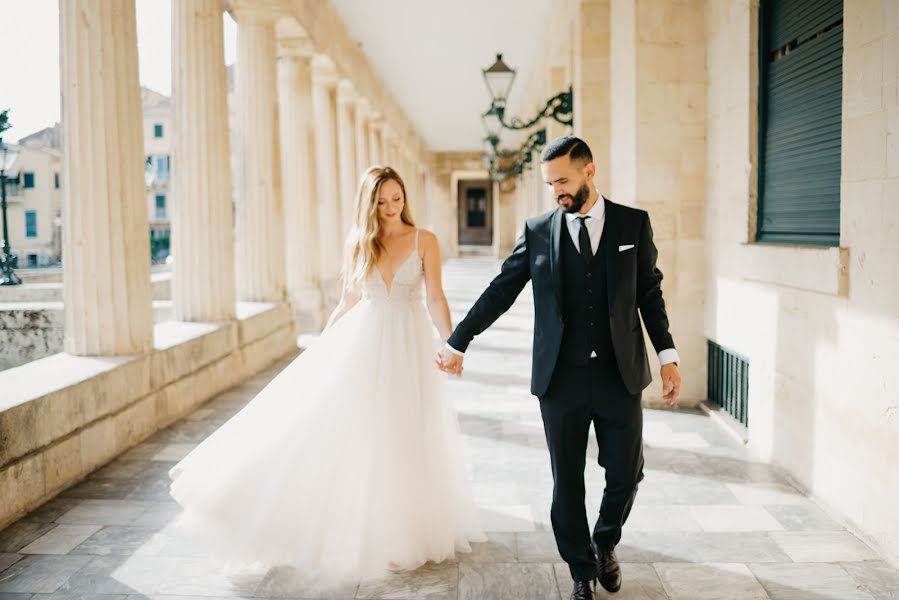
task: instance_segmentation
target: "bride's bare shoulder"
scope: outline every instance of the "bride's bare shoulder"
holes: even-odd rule
[[[439,245],[439,240],[436,235],[431,231],[423,228],[419,228],[418,231],[420,246],[427,245],[431,246],[435,246]]]
[[[426,229],[419,229],[419,242],[418,247],[420,256],[423,260],[427,260],[431,257],[436,257],[439,261],[441,253],[439,239],[433,232]]]

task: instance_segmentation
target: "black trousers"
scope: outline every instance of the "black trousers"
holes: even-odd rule
[[[554,483],[551,519],[554,534],[561,557],[567,562],[574,580],[591,580],[597,575],[597,560],[590,543],[590,534],[585,505],[585,481],[584,476],[589,427],[593,423],[599,449],[598,462],[605,470],[605,488],[598,517],[591,536],[597,545],[614,545],[620,541],[622,529],[632,506],[639,483],[643,478],[642,423],[641,394],[630,394],[623,384],[615,361],[602,361],[592,358],[587,366],[557,365],[547,392],[540,399],[541,412],[551,460]]]

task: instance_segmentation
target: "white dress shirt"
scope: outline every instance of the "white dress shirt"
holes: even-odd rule
[[[583,223],[586,225],[590,240],[592,255],[596,255],[600,242],[605,220],[605,204],[603,198],[597,192],[598,198],[586,215],[578,213],[564,213],[569,234],[576,248],[580,253],[579,238],[579,231],[582,222],[578,217],[589,216]],[[660,364],[663,365],[679,361],[679,356],[675,348],[667,348],[658,353]],[[445,348],[455,354],[461,356],[465,354],[446,343]],[[596,356],[595,351],[590,353],[592,358]]]

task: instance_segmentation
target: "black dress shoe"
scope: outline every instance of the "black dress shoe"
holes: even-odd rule
[[[598,573],[598,579],[601,586],[606,590],[613,593],[619,591],[622,582],[621,571],[614,549],[614,545],[593,545],[597,555]]]
[[[595,600],[594,590],[595,590],[595,580],[589,580],[587,581],[575,581],[573,590],[569,600]]]

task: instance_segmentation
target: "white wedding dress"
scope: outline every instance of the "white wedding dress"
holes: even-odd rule
[[[174,527],[202,538],[212,556],[234,563],[293,567],[299,572],[325,583],[378,576],[388,569],[413,569],[430,560],[437,562],[454,557],[456,551],[470,551],[469,541],[483,541],[464,461],[457,417],[444,395],[445,377],[435,367],[437,340],[422,298],[423,270],[416,231],[415,249],[397,271],[390,290],[376,267],[363,284],[361,300],[284,369],[240,411],[170,470],[170,495],[182,506]]]

